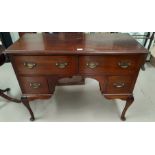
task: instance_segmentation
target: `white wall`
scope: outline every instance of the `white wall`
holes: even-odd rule
[[[10,32],[11,37],[13,42],[17,41],[19,39],[19,35],[18,32]]]

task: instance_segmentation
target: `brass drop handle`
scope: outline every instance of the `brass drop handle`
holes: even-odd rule
[[[122,61],[123,62],[119,62],[118,65],[120,67],[124,69],[128,68],[131,64],[132,63],[128,62]]]
[[[87,62],[86,65],[88,67],[91,69],[92,69],[96,68],[99,64],[96,62]]]
[[[30,85],[30,87],[34,89],[38,89],[41,85],[40,83],[35,82],[31,82]]]
[[[29,69],[33,69],[36,65],[36,63],[30,62],[24,62],[24,66],[28,68]]]
[[[58,68],[63,69],[69,64],[66,62],[58,62],[55,64]]]
[[[113,83],[113,86],[117,88],[121,88],[125,86],[125,83],[121,82],[116,82],[118,83]]]

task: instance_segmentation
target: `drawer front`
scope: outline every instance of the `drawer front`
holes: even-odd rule
[[[47,75],[60,75],[69,74],[73,74],[77,72],[77,58],[73,56],[14,56],[13,59],[13,63],[19,75],[20,74],[25,74],[36,75],[40,74]]]
[[[106,55],[104,56],[80,56],[79,61],[79,69],[80,73],[85,74],[121,74],[131,74],[137,71],[140,67],[143,61],[143,57],[138,55],[120,55],[110,56]]]
[[[42,77],[19,77],[20,85],[23,93],[26,94],[49,94],[48,82],[47,82],[46,78]]]
[[[108,79],[106,89],[106,93],[109,94],[127,94],[132,93],[133,87],[134,89],[135,77],[127,76],[109,76]]]

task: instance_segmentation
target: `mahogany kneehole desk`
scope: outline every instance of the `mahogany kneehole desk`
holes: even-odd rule
[[[134,100],[133,91],[138,74],[141,66],[144,64],[147,53],[147,50],[143,47],[135,40],[131,36],[127,34],[103,34],[97,33],[93,34],[77,33],[64,33],[48,34],[42,33],[44,34],[26,34],[6,50],[5,53],[9,56],[17,77],[20,86],[22,91],[22,95],[21,99],[23,104],[27,107],[31,115],[30,121],[36,120],[28,102],[35,99],[45,99],[50,98],[53,94],[56,86],[57,86],[60,79],[76,76],[80,76],[83,78],[87,78],[87,77],[95,79],[99,82],[100,90],[104,97],[108,99],[119,99],[126,100],[126,104],[123,111],[121,115],[121,119],[125,121],[125,114],[128,108]]]

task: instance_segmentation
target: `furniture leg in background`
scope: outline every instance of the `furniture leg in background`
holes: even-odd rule
[[[12,98],[6,95],[5,92],[11,91],[10,90],[10,88],[8,88],[4,90],[0,89],[0,96],[8,100],[13,102],[20,103],[21,101],[17,99]],[[5,62],[6,58],[5,60],[5,55],[1,53],[0,54],[0,66],[2,66]]]
[[[8,100],[13,102],[20,103],[21,101],[17,99],[15,99],[10,97],[3,93],[10,91],[10,88],[6,88],[8,89],[2,90],[0,88],[0,96]]]

